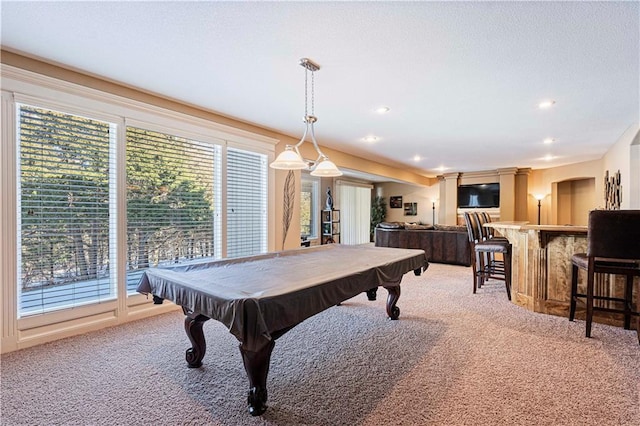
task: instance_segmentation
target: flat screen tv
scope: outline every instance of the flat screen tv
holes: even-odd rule
[[[462,185],[458,186],[458,190],[457,194],[458,198],[458,208],[488,208],[499,207],[500,196],[499,191],[499,183],[490,183],[488,184],[482,184]]]

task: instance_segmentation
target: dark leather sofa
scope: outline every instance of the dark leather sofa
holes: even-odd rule
[[[441,263],[470,266],[471,258],[470,245],[466,228],[462,226],[452,226],[444,225],[426,226],[406,224],[399,222],[383,222],[376,227],[375,234],[375,245],[382,247],[411,248],[421,249],[425,251],[427,259],[430,263]]]

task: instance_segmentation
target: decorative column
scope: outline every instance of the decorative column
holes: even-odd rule
[[[519,168],[515,176],[515,212],[514,221],[528,221],[529,213],[529,195],[528,184],[529,176],[531,172],[531,168]]]
[[[506,168],[497,170],[499,176],[500,190],[500,221],[514,221],[515,217],[516,201],[515,197],[516,193],[516,182],[515,178],[518,168]]]
[[[452,225],[457,225],[457,193],[458,181],[460,174],[456,172],[438,176],[440,183],[440,211],[441,215],[439,221],[441,224]]]

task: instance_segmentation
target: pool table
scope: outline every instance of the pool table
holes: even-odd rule
[[[429,266],[423,250],[375,247],[370,244],[354,246],[335,244],[263,254],[249,257],[183,264],[147,269],[141,278],[136,291],[153,296],[155,304],[167,299],[182,307],[185,314],[185,330],[192,346],[186,353],[187,366],[194,368],[200,367],[207,348],[202,328],[207,320],[214,319],[223,323],[238,340],[244,365],[249,381],[248,408],[251,415],[261,415],[267,408],[267,391],[266,384],[271,354],[277,339],[302,321],[330,307],[334,306],[363,292],[382,286],[388,290],[386,309],[389,319],[398,319],[400,311],[396,304],[400,295],[400,282],[405,273],[412,271],[418,275]]]

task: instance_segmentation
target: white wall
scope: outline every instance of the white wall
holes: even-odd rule
[[[638,170],[640,167],[640,160],[638,152],[638,136],[640,129],[640,125],[636,122],[625,131],[618,140],[604,156],[602,163],[602,177],[607,169],[611,175],[620,170],[622,191],[621,209],[630,209],[640,208],[640,186]]]

